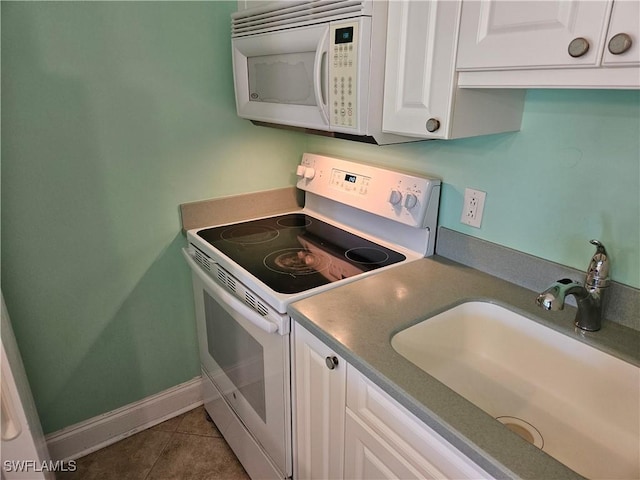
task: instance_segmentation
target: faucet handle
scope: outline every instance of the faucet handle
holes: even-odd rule
[[[609,286],[609,274],[610,264],[606,250],[603,244],[599,240],[593,239],[589,242],[596,247],[596,251],[591,260],[587,270],[587,275],[585,281],[585,286],[588,288],[603,288]]]

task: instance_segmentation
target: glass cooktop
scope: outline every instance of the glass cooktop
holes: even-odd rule
[[[197,232],[199,236],[275,291],[284,294],[293,294],[406,260],[404,255],[304,214],[288,214],[269,218],[204,229]]]

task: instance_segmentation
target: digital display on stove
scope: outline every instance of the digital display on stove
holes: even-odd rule
[[[331,175],[329,183],[331,188],[347,193],[365,196],[368,194],[368,190],[373,178],[362,175],[353,173],[339,169],[333,169]]]
[[[200,230],[197,234],[216,249],[276,292],[287,294],[297,293],[403,261],[407,258],[400,253],[304,214],[288,214],[279,216]],[[348,176],[358,179],[355,175],[347,174],[344,181],[349,181]]]
[[[345,180],[346,182],[355,183],[357,182],[357,177],[354,175],[350,174],[346,174],[345,176]]]

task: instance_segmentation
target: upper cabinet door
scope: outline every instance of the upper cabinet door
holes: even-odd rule
[[[611,9],[611,1],[541,0],[523,1],[486,0],[482,1],[463,1],[457,64],[458,69],[505,69],[548,68],[566,66],[592,67],[597,65],[601,56]]]
[[[460,1],[417,1],[403,0],[389,2],[388,15],[383,120],[383,131],[426,138],[446,138],[449,129],[452,94],[454,88],[456,28],[460,5]]]
[[[640,1],[621,0],[614,3],[610,21],[608,31],[602,64],[604,66],[640,66]]]

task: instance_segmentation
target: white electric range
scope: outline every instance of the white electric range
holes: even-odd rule
[[[191,230],[187,234],[189,246],[183,253],[192,269],[205,407],[236,455],[252,478],[289,478],[292,474],[290,363],[289,333],[291,321],[285,310],[289,304],[300,299],[386,269],[433,254],[441,183],[438,179],[325,156],[305,153],[297,170],[297,187],[305,192],[305,208],[280,215]]]

